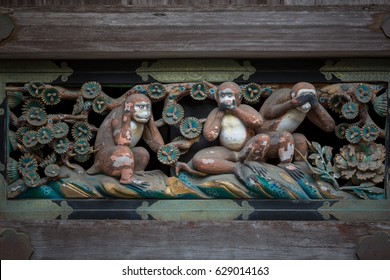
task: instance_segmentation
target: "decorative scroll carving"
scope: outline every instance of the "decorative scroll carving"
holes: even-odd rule
[[[166,59],[161,59],[149,66],[148,62],[144,62],[136,71],[137,74],[141,76],[144,81],[148,81],[150,75],[156,80],[163,83],[194,81],[204,81],[204,80],[216,82],[232,81],[242,75],[244,80],[248,80],[250,75],[255,74],[255,68],[251,66],[249,61],[245,61],[242,65],[232,59],[195,59],[197,60],[189,59],[172,60]]]
[[[137,209],[137,213],[144,219],[148,219],[149,215],[158,220],[174,220],[172,221],[192,219],[193,220],[215,220],[220,221],[236,219],[240,217],[244,220],[248,219],[249,215],[255,210],[245,200],[240,204],[231,200],[208,201],[202,200],[203,201],[186,200],[184,205],[184,201],[175,200],[165,201],[162,200],[150,205],[146,202]],[[199,210],[199,215],[194,219],[193,211],[196,211]],[[227,211],[220,211],[220,209],[224,209]],[[181,212],[177,210],[181,208]]]
[[[382,59],[378,60],[374,59],[343,59],[336,62],[328,61],[326,65],[320,68],[320,72],[324,74],[327,80],[332,80],[332,75],[344,82],[354,82],[358,81],[362,82],[377,81],[390,81],[390,59]]]
[[[217,85],[203,81],[168,84],[153,83],[134,86],[121,96],[113,98],[104,92],[104,87],[97,82],[86,82],[78,91],[39,82],[28,82],[22,87],[15,86],[7,88],[7,95],[10,106],[10,153],[7,165],[8,198],[98,198],[107,197],[130,198],[226,198],[329,199],[352,200],[362,198],[367,200],[384,198],[383,182],[385,170],[384,125],[387,114],[387,100],[385,84],[343,83],[317,86],[302,81],[286,89],[278,85],[238,84],[227,82]],[[181,102],[186,95],[193,99],[191,106],[202,108],[202,102],[215,102],[215,108],[204,118],[189,114]],[[310,122],[323,131],[318,141],[313,141],[311,134],[296,133],[304,122]],[[149,171],[147,167],[150,157],[170,167],[174,174],[165,174],[159,170]],[[174,139],[164,139],[159,130],[162,126],[176,127],[182,136]],[[51,113],[64,99],[74,103],[72,114]],[[201,138],[210,141],[219,140],[219,144],[200,149],[193,148]],[[327,142],[326,138],[333,137],[333,131],[345,146],[330,147],[333,141]],[[156,122],[152,107],[160,102],[164,107]],[[181,156],[187,152],[193,153],[192,161],[182,163]],[[95,116],[106,115],[102,123],[94,123]],[[151,150],[152,154],[139,144],[141,138]],[[260,110],[254,109],[256,103],[261,103]]]

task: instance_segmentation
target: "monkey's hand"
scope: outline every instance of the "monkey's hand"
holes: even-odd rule
[[[237,107],[236,106],[235,104],[228,104],[222,103],[219,105],[219,109],[222,111],[227,111],[232,110]]]
[[[294,106],[294,107],[298,107],[303,105],[309,102],[312,98],[312,94],[306,94],[302,95],[298,97],[294,98],[291,100],[291,104],[295,105]]]
[[[310,98],[309,102],[312,108],[317,108],[319,106],[319,102],[317,96],[314,94],[309,94],[311,95]]]

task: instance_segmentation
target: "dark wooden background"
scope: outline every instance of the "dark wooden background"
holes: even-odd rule
[[[390,55],[388,38],[382,33],[381,25],[390,15],[389,2],[384,0],[367,1],[339,0],[307,0],[303,1],[287,0],[283,1],[267,0],[223,0],[193,1],[189,0],[141,1],[62,1],[58,0],[46,1],[3,1],[5,5],[1,12],[4,16],[9,16],[15,24],[14,33],[0,45],[0,58],[5,59],[39,58],[44,59],[99,59],[150,58],[227,57],[231,58],[298,57],[343,57],[350,56],[381,57]]]
[[[74,1],[48,0],[12,1],[0,1],[0,15],[10,18],[16,28],[9,38],[0,42],[0,59],[141,59],[210,57],[215,58],[289,58],[300,59],[346,57],[388,57],[390,53],[390,39],[386,37],[381,27],[390,15],[389,1],[383,0],[307,0],[303,1],[287,0],[214,0],[204,1],[178,0]],[[303,221],[213,221],[193,222],[129,221],[109,220],[105,221],[83,220],[26,221],[0,220],[0,231],[10,228],[26,238],[34,251],[31,257],[35,259],[355,259],[359,244],[377,232],[390,232],[390,222],[364,222],[354,223],[330,221],[323,222]],[[25,254],[15,254],[15,249],[0,235],[0,256],[4,259],[30,256]]]

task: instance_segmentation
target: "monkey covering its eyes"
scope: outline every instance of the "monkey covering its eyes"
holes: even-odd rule
[[[313,123],[324,131],[329,132],[334,131],[335,127],[335,123],[333,119],[325,109],[318,101],[315,88],[311,83],[301,82],[294,85],[292,89],[284,88],[276,91],[269,97],[266,100],[260,109],[260,114],[264,117],[265,121],[261,128],[257,129],[256,132],[269,135],[271,141],[271,145],[266,156],[268,158],[279,158],[281,163],[290,163],[293,159],[300,162],[307,154],[308,149],[306,137],[302,134],[297,133],[293,133],[299,126],[303,122],[306,117]],[[299,152],[294,152],[296,150]]]

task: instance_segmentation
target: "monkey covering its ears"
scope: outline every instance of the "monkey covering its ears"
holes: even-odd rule
[[[110,176],[119,177],[122,184],[126,184],[131,183],[131,178],[134,171],[144,171],[149,161],[149,153],[144,147],[135,147],[140,139],[143,138],[147,145],[155,152],[164,144],[162,137],[154,121],[151,109],[151,101],[147,96],[140,94],[135,94],[130,96],[125,100],[124,104],[111,111],[105,119],[100,127],[96,137],[95,146],[98,151],[96,155],[94,164],[86,173],[93,174],[103,173]]]

